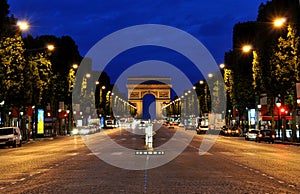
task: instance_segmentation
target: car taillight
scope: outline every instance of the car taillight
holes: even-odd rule
[[[273,133],[272,138],[275,139],[275,135]]]
[[[260,137],[262,137],[262,134],[257,135]]]

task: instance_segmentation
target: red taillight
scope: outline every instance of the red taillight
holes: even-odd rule
[[[273,133],[272,138],[275,139],[275,135]]]

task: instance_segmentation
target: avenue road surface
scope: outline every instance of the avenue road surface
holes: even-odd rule
[[[164,143],[171,138],[176,130],[181,130],[185,133],[191,133],[195,135],[184,151],[175,159],[164,165],[153,169],[137,170],[125,170],[106,163],[94,155],[85,144],[81,136],[65,136],[41,140],[30,141],[19,148],[0,147],[0,193],[164,193],[286,193],[300,193],[300,147],[291,145],[260,143],[245,140],[241,137],[227,137],[219,136],[211,149],[205,155],[199,155],[199,147],[205,135],[198,135],[193,131],[185,131],[180,128],[170,129],[163,127],[155,134],[154,147]],[[144,141],[143,136],[130,133],[124,129],[117,128],[103,131],[87,136],[93,138],[97,138],[106,133],[118,144],[138,150],[144,150]]]

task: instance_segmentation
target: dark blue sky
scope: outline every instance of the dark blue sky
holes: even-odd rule
[[[43,35],[55,35],[59,37],[66,35],[72,36],[79,48],[81,55],[84,56],[91,47],[101,39],[111,33],[117,30],[134,25],[143,24],[161,24],[173,26],[189,33],[195,37],[204,44],[211,53],[218,64],[223,62],[224,53],[232,48],[232,30],[235,23],[256,20],[259,4],[267,2],[264,0],[218,0],[212,1],[206,0],[166,0],[162,1],[144,0],[123,0],[117,1],[91,0],[87,1],[79,0],[53,0],[49,1],[33,0],[19,1],[21,0],[8,0],[10,7],[10,12],[20,19],[24,19],[29,21],[31,25],[31,29],[28,33],[34,36]],[[193,76],[191,71],[191,78]]]

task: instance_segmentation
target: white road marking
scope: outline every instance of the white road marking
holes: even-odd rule
[[[111,153],[111,155],[122,155],[124,153],[120,152],[115,152]]]

